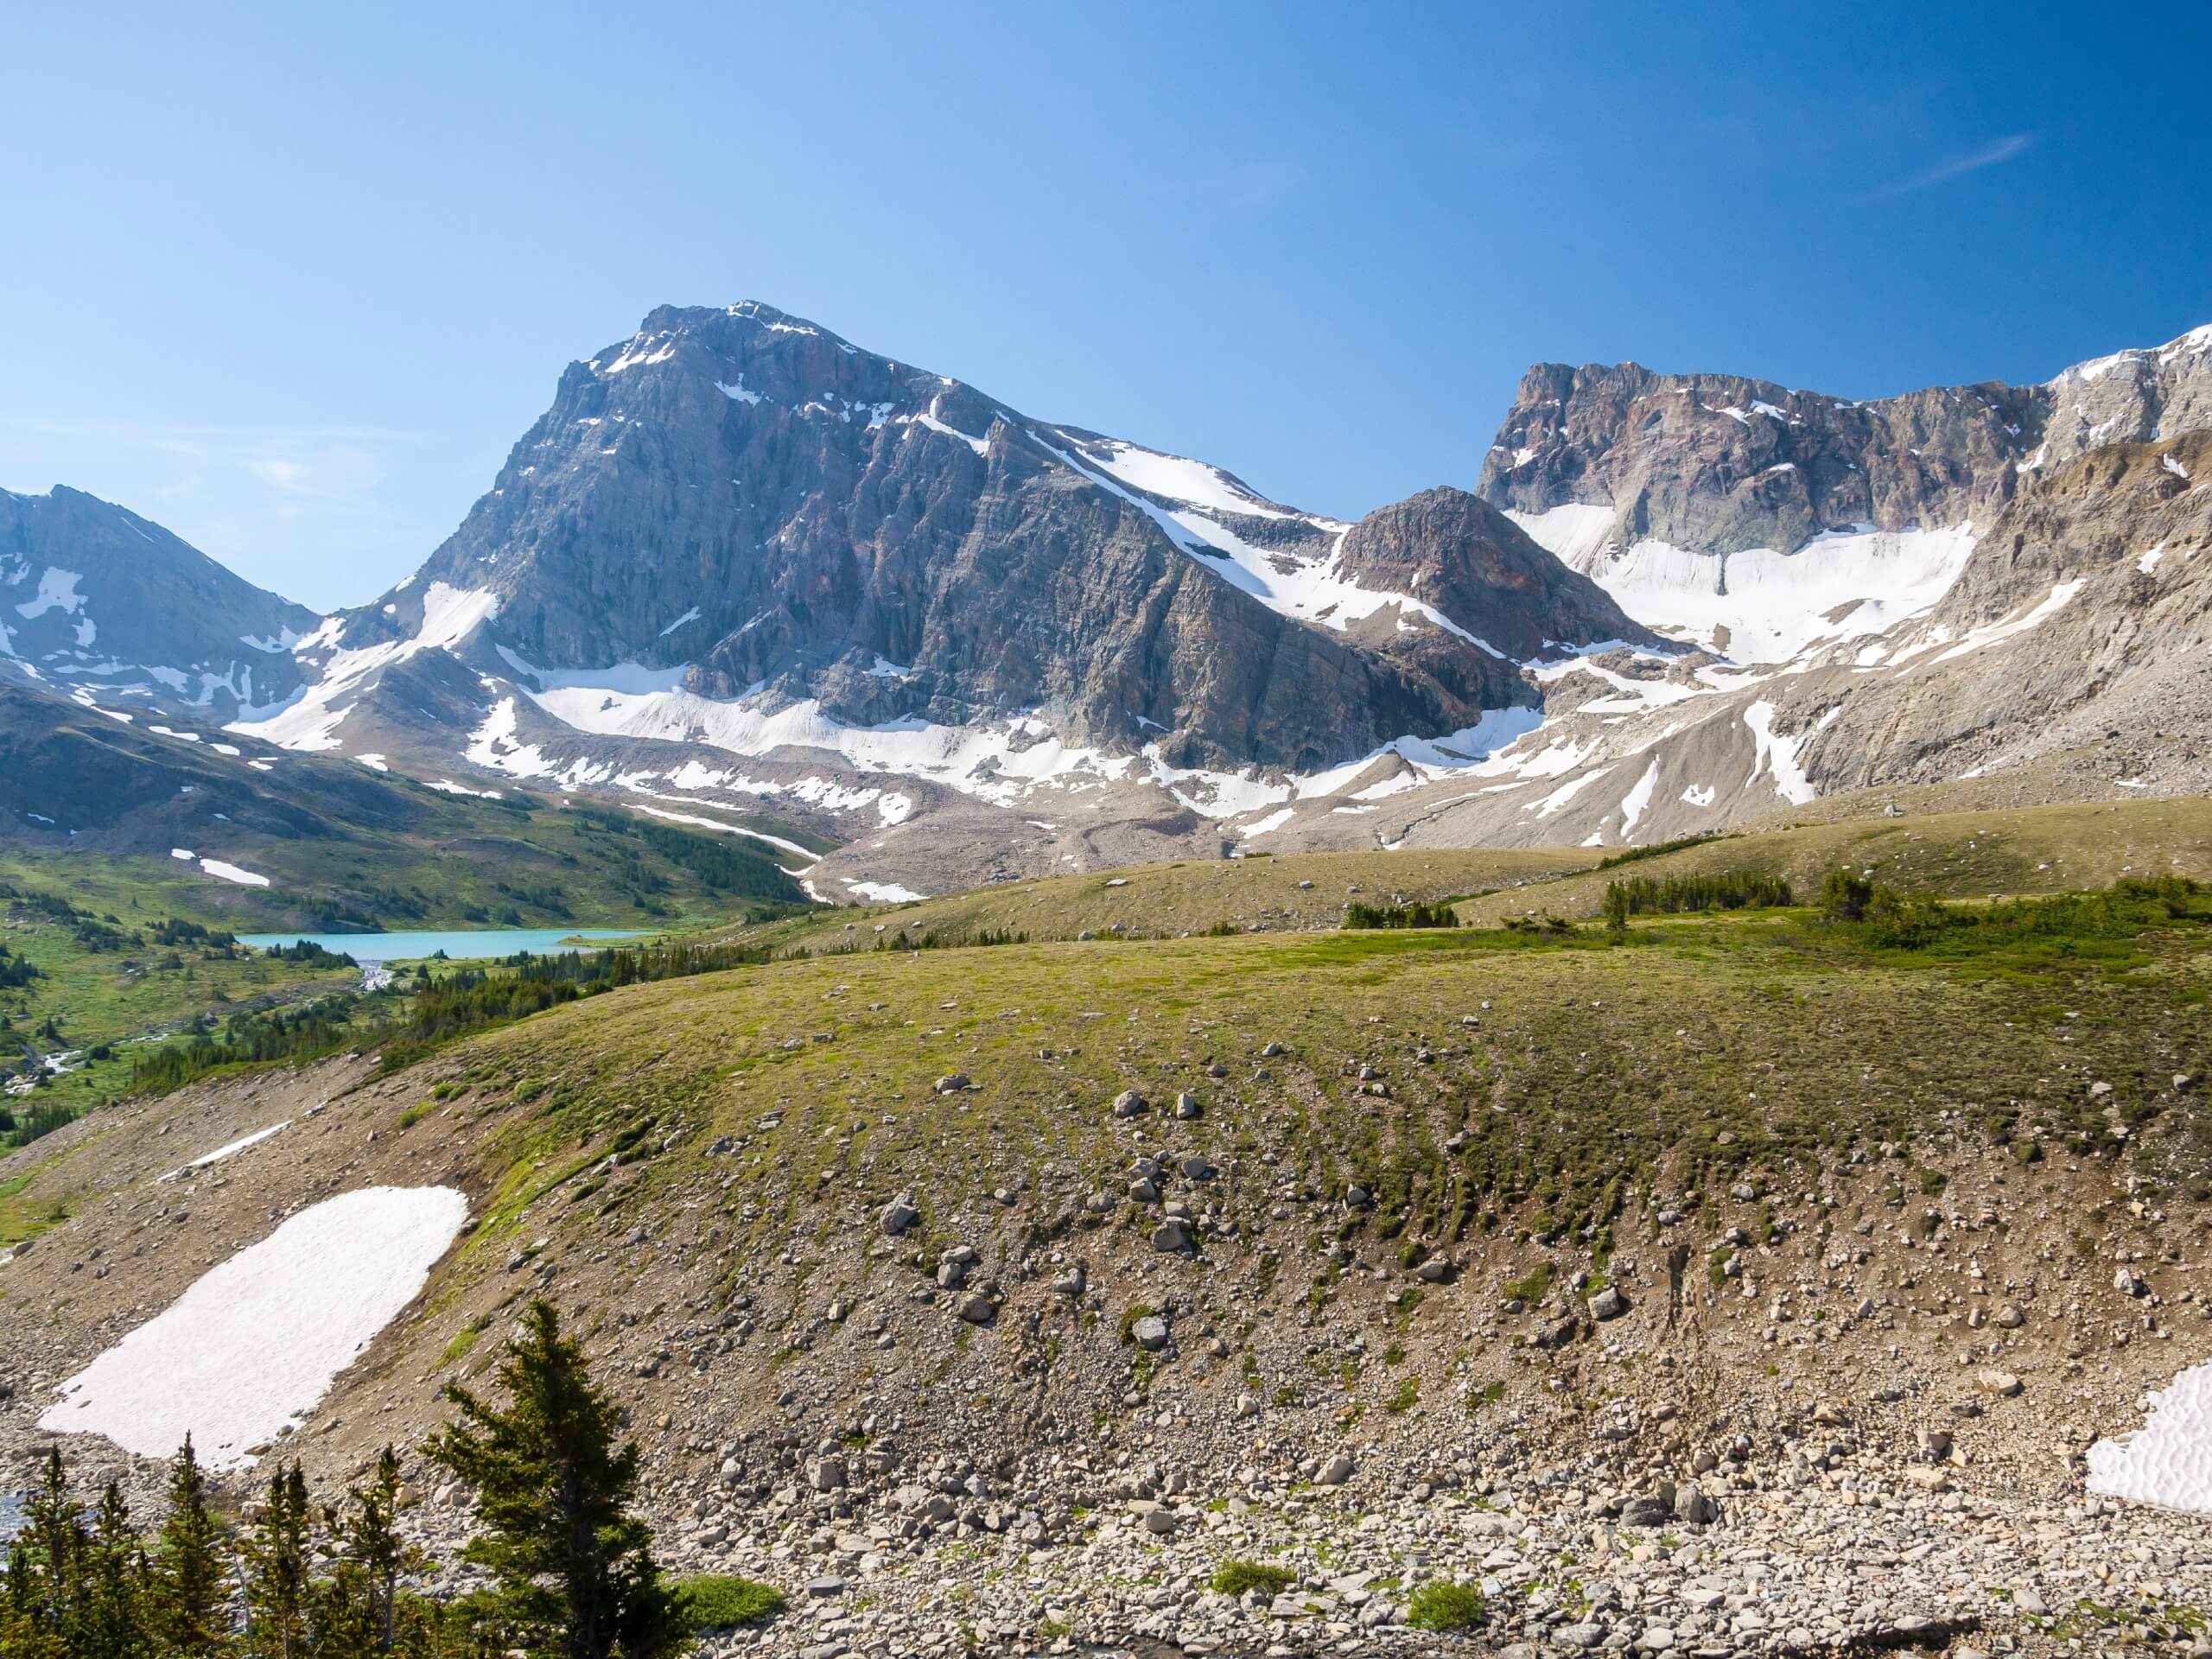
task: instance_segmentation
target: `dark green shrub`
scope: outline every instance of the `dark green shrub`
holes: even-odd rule
[[[1481,1624],[1486,1608],[1480,1589],[1474,1585],[1454,1580],[1435,1580],[1418,1586],[1408,1602],[1407,1623],[1414,1628],[1440,1633],[1461,1632]]]
[[[1282,1593],[1296,1582],[1296,1575],[1291,1570],[1271,1564],[1235,1560],[1224,1562],[1213,1574],[1209,1586],[1215,1592],[1236,1597],[1255,1590],[1271,1597]]]

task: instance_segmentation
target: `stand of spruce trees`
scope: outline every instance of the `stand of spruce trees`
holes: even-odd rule
[[[400,1463],[387,1446],[369,1478],[337,1505],[315,1503],[298,1463],[277,1465],[257,1505],[237,1524],[217,1514],[188,1438],[171,1464],[165,1518],[153,1535],[140,1534],[113,1482],[89,1510],[72,1492],[58,1448],[50,1454],[0,1580],[0,1659],[496,1659],[518,1651],[539,1659],[661,1659],[687,1644],[691,1631],[652,1554],[650,1530],[631,1513],[639,1455],[634,1443],[618,1446],[619,1408],[591,1383],[579,1344],[562,1337],[555,1309],[541,1300],[530,1306],[497,1371],[508,1403],[496,1408],[457,1388],[448,1390],[461,1415],[426,1446],[429,1457],[474,1487],[480,1530],[462,1554],[492,1575],[485,1588],[442,1602],[407,1587],[435,1573],[437,1563],[400,1537]]]

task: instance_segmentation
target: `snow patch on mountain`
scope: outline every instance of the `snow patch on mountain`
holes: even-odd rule
[[[280,747],[302,751],[327,751],[340,747],[334,734],[353,705],[339,701],[357,691],[370,674],[429,650],[450,648],[498,613],[499,596],[489,589],[462,589],[442,582],[431,582],[424,593],[423,620],[413,637],[350,650],[338,645],[345,624],[332,617],[294,649],[300,657],[329,646],[334,651],[318,677],[276,710],[232,721],[226,729],[263,739]]]
[[[1806,804],[1816,798],[1817,791],[1798,762],[1801,753],[1815,734],[1834,722],[1842,711],[1840,703],[1827,711],[1811,729],[1794,734],[1776,732],[1772,722],[1777,711],[1774,703],[1760,699],[1744,709],[1743,721],[1756,742],[1754,765],[1744,785],[1747,791],[1764,776],[1770,777],[1776,794],[1795,804]]]
[[[1060,429],[1055,434],[1122,482],[1137,489],[1207,511],[1285,519],[1302,516],[1263,499],[1230,474],[1205,462],[1166,454],[1118,439],[1085,440]]]
[[[708,699],[681,687],[631,690],[625,683],[587,683],[598,671],[577,671],[548,677],[555,683],[525,695],[543,711],[574,730],[595,735],[696,743],[755,759],[783,749],[827,751],[858,769],[930,779],[994,804],[1012,805],[1040,788],[1078,794],[1116,784],[1152,784],[1203,817],[1225,818],[1342,788],[1387,756],[1430,775],[1475,766],[1535,728],[1541,713],[1531,707],[1491,710],[1475,727],[1436,737],[1408,734],[1344,765],[1296,777],[1268,778],[1255,767],[1238,772],[1171,766],[1150,744],[1135,754],[1117,754],[1065,741],[1033,715],[988,724],[948,726],[913,717],[866,727],[839,721],[814,699],[774,704],[760,694],[729,701]],[[467,757],[477,765],[513,775],[560,780],[579,778],[580,761],[563,766],[518,736],[518,708],[514,696],[500,696],[471,738]],[[679,787],[805,794],[799,787],[754,784],[739,774],[688,766],[673,774]],[[913,810],[911,797],[886,794],[880,807],[885,824],[902,822]],[[582,782],[605,781],[602,767]],[[845,805],[868,804],[864,792]]]
[[[2094,1443],[2088,1452],[2088,1489],[2091,1493],[2198,1513],[2212,1513],[2212,1363],[2183,1371],[2167,1389],[2149,1395],[2146,1425],[2133,1433]]]
[[[1743,664],[1783,664],[1798,662],[1817,648],[1885,632],[1933,608],[1956,580],[1972,551],[1976,535],[1971,524],[1889,532],[1866,526],[1822,532],[1794,553],[1761,548],[1726,554],[1694,551],[1652,539],[1639,540],[1624,551],[1601,535],[1612,523],[1610,508],[1568,505],[1538,513],[1508,513],[1538,543],[1594,579],[1630,614],[1649,627]]]
[[[1506,656],[1434,606],[1410,594],[1363,586],[1344,572],[1338,553],[1351,526],[1318,518],[1306,520],[1332,535],[1327,555],[1312,558],[1250,543],[1198,507],[1165,509],[1123,488],[1096,465],[1052,446],[1033,430],[1031,435],[1054,458],[1148,515],[1176,546],[1205,563],[1206,568],[1286,618],[1341,632],[1386,608],[1395,607],[1402,614],[1416,614],[1497,659]],[[1302,517],[1285,512],[1266,515],[1282,518]]]
[[[178,1300],[62,1384],[39,1426],[51,1433],[96,1433],[142,1457],[167,1458],[190,1435],[203,1465],[218,1471],[250,1465],[260,1446],[305,1420],[338,1376],[417,1294],[467,1217],[467,1199],[453,1187],[372,1187],[328,1199],[291,1217],[266,1238],[228,1258],[196,1281]]]
[[[53,609],[69,614],[80,614],[85,600],[76,586],[84,579],[79,572],[50,566],[43,570],[38,589],[32,599],[16,607],[17,613],[26,620],[35,620]]]

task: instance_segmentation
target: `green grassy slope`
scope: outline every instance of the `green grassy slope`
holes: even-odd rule
[[[1593,929],[1564,941],[1493,930],[1060,944],[804,959],[613,993],[463,1044],[416,1073],[444,1134],[480,1125],[507,1174],[472,1251],[496,1263],[517,1230],[575,1205],[606,1226],[649,1213],[663,1189],[658,1150],[736,1136],[733,1176],[716,1198],[738,1259],[831,1224],[822,1198],[877,1204],[909,1182],[977,1194],[1021,1189],[1048,1165],[1120,1184],[1132,1128],[1108,1111],[1119,1090],[1141,1090],[1155,1106],[1135,1127],[1166,1151],[1272,1161],[1280,1180],[1338,1195],[1355,1181],[1371,1192],[1385,1236],[1438,1240],[1498,1225],[1603,1227],[1630,1186],[1665,1168],[1694,1185],[1746,1168],[1783,1181],[1825,1155],[1925,1135],[1988,1137],[2021,1154],[2094,1155],[2186,1103],[2171,1080],[2212,1063],[2205,1003],[2212,931],[2202,899],[2189,920],[2137,916],[2107,936],[2015,938],[1929,956],[1883,949],[1797,911],[1637,924],[1628,945],[1605,946]],[[1196,1122],[1170,1122],[1165,1108],[1186,1090],[1202,1103]],[[665,1160],[668,1181],[696,1177],[689,1159]],[[935,1080],[957,1072],[975,1086],[939,1094]]]
[[[1075,938],[1080,932],[1171,938],[1226,925],[1243,931],[1295,931],[1338,926],[1349,898],[1376,902],[1430,901],[1541,880],[1591,867],[1601,855],[1586,849],[1469,849],[1369,851],[1171,862],[1013,882],[904,905],[817,914],[785,924],[772,937],[817,949],[873,942],[880,936],[931,937],[946,944],[1009,933],[1034,941]]]
[[[723,918],[763,904],[803,905],[805,895],[778,866],[792,856],[760,839],[689,830],[612,805],[571,805],[563,798],[505,788],[498,798],[442,790],[349,760],[278,751],[253,741],[209,732],[188,743],[18,686],[0,684],[0,776],[8,779],[7,811],[0,817],[0,880],[10,865],[111,909],[118,896],[148,899],[170,912],[244,931],[303,926],[348,931],[429,925],[594,924]],[[269,878],[267,887],[227,882],[170,855],[181,848]],[[797,844],[827,851],[827,841],[764,818],[754,827]]]
[[[2153,876],[2171,871],[2200,879],[2212,876],[2212,802],[2198,797],[2139,802],[2053,805],[1809,823],[1717,840],[1467,902],[1457,907],[1464,921],[1494,923],[1510,915],[1553,913],[1571,918],[1596,916],[1607,883],[1618,878],[1743,871],[1782,876],[1802,897],[1815,896],[1827,871],[1842,868],[1866,874],[1900,891],[1962,898],[2057,892],[2105,886],[2126,875]]]

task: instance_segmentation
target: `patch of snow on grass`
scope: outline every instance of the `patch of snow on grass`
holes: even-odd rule
[[[168,1458],[190,1433],[203,1465],[218,1471],[249,1465],[254,1448],[302,1421],[327,1392],[334,1380],[416,1296],[467,1217],[467,1198],[452,1187],[378,1187],[350,1192],[311,1206],[202,1275],[169,1307],[135,1330],[59,1388],[60,1399],[39,1421],[48,1432],[99,1434],[141,1457]]]
[[[698,827],[760,841],[807,861],[809,864],[818,861],[822,855],[789,840],[717,819],[667,810],[632,802],[632,810],[662,820]]]
[[[255,887],[267,887],[270,885],[270,878],[250,871],[224,861],[203,856],[198,860],[199,866],[206,873],[222,880],[242,885]]]
[[[921,900],[928,896],[896,883],[861,880],[847,878],[843,884],[865,902],[897,903]]]

